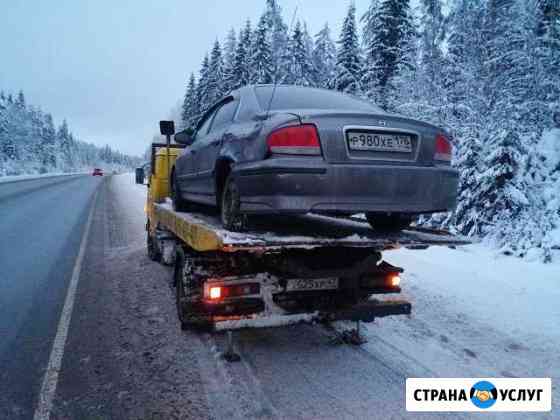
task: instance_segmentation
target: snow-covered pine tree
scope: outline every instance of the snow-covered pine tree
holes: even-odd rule
[[[412,37],[407,44],[408,49],[402,53],[401,59],[391,80],[390,89],[384,90],[387,92],[393,92],[391,96],[386,97],[386,103],[385,107],[389,110],[433,123],[437,125],[441,125],[441,120],[438,115],[440,109],[441,103],[436,103],[438,98],[437,95],[444,92],[429,91],[426,84],[428,76],[422,65],[421,49],[417,37]]]
[[[473,121],[468,118],[476,114],[481,114],[484,104],[481,79],[484,57],[481,32],[479,26],[483,16],[481,0],[457,0],[453,3],[448,19],[448,51],[444,59],[444,68],[443,81],[447,99],[443,110],[451,126],[460,127],[460,121]]]
[[[338,43],[336,70],[334,84],[335,89],[343,92],[360,95],[362,92],[360,80],[362,76],[362,64],[361,55],[356,24],[356,11],[354,3],[351,3],[344,21],[340,37]]]
[[[269,41],[271,48],[273,71],[273,73],[276,77],[275,81],[282,81],[286,75],[287,70],[286,53],[286,48],[288,40],[289,31],[288,26],[284,23],[282,15],[282,10],[277,0],[266,0],[266,6],[265,15],[268,22],[268,31]]]
[[[27,107],[26,106],[25,96],[22,90],[20,90],[15,101],[15,105],[20,109],[23,110]]]
[[[379,24],[380,30],[375,32],[373,39],[373,48],[368,51],[368,55],[376,59],[375,68],[375,90],[373,94],[377,96],[377,101],[381,106],[386,108],[390,107],[391,99],[394,95],[393,79],[402,68],[406,68],[414,65],[408,61],[413,56],[411,50],[415,33],[412,21],[412,16],[410,11],[409,0],[382,0],[374,17]]]
[[[43,167],[40,163],[44,154],[44,145],[42,141],[42,135],[44,128],[44,115],[40,108],[32,106],[29,106],[28,111],[28,117],[30,124],[30,141],[26,146],[26,151],[28,154],[29,158],[32,162],[33,170],[42,173],[48,172],[47,168]]]
[[[198,107],[198,114],[194,117],[197,122],[200,119],[202,115],[211,105],[209,101],[209,89],[210,69],[209,58],[208,54],[205,54],[201,67],[199,75],[198,80],[196,91],[196,95]]]
[[[308,27],[306,22],[304,20],[303,25],[303,41],[305,48],[306,52],[306,56],[310,66],[311,66],[311,78],[313,81],[313,86],[317,86],[317,82],[318,76],[316,69],[313,64],[313,60],[314,42],[312,37],[309,32]]]
[[[486,138],[487,118],[488,118],[485,98],[483,94],[483,81],[481,77],[485,52],[481,36],[480,25],[483,15],[482,0],[456,0],[452,5],[447,22],[447,54],[442,58],[441,87],[443,91],[440,104],[434,101],[432,109],[426,108],[432,116],[439,115],[444,126],[452,133],[454,148],[454,164],[460,171],[459,196],[458,206],[453,217],[453,221],[457,229],[464,234],[479,234],[482,230],[482,221],[479,215],[480,210],[478,192],[478,178],[485,168],[483,160],[482,143]],[[422,88],[419,94],[430,98],[430,92],[426,93]],[[426,44],[422,43],[422,50]]]
[[[26,107],[25,97],[22,91],[20,90],[16,98],[12,102],[9,132],[9,136],[13,145],[13,150],[12,155],[15,160],[20,160],[27,161],[28,157],[24,150],[30,134],[30,123]],[[9,101],[12,97],[8,97]]]
[[[268,84],[274,82],[274,67],[270,42],[268,21],[265,13],[261,17],[255,30],[254,39],[254,45],[252,49],[251,67],[252,67],[251,83],[255,83]]]
[[[558,106],[558,93],[560,89],[560,72],[551,70],[550,64],[554,62],[560,51],[560,42],[555,43],[548,38],[550,33],[546,30],[554,20],[559,24],[560,16],[560,4],[556,4],[556,14],[549,9],[552,3],[538,0],[528,0],[524,2],[517,2],[512,6],[513,14],[517,19],[516,30],[520,31],[521,41],[517,43],[519,51],[516,56],[516,70],[514,74],[513,93],[517,103],[518,119],[524,141],[525,155],[522,170],[523,181],[527,186],[527,195],[530,203],[521,216],[522,228],[515,232],[514,239],[518,254],[528,254],[546,261],[550,260],[554,244],[548,239],[553,230],[560,227],[560,205],[558,188],[554,194],[550,187],[555,185],[555,175],[551,172],[547,161],[549,152],[543,152],[542,138],[551,133],[552,119],[551,111]]]
[[[224,65],[220,43],[216,40],[212,49],[210,57],[210,62],[208,84],[208,102],[210,106],[214,104],[222,98],[224,94],[223,80],[224,76]]]
[[[486,53],[483,70],[486,77],[484,87],[489,119],[485,128],[487,134],[484,164],[485,170],[479,178],[478,200],[481,207],[480,216],[484,224],[483,231],[496,240],[498,245],[506,249],[511,249],[516,253],[522,253],[519,234],[525,227],[516,225],[523,214],[530,210],[532,204],[537,200],[524,175],[524,163],[527,150],[527,130],[522,117],[525,104],[525,87],[528,69],[517,1],[490,0],[486,5],[483,26],[483,46]]]
[[[233,78],[235,61],[235,56],[237,43],[237,39],[235,31],[232,27],[228,33],[225,43],[223,55],[224,55],[224,90],[226,93],[232,90],[235,83]]]
[[[305,42],[304,35],[300,21],[297,21],[291,38],[289,42],[288,52],[289,62],[288,72],[284,81],[286,83],[304,86],[313,86],[314,82],[313,78],[314,74],[311,58]]]
[[[361,21],[363,25],[363,35],[362,39],[364,51],[364,70],[361,82],[365,96],[374,102],[376,101],[377,93],[377,77],[376,66],[378,59],[379,50],[375,42],[377,32],[383,30],[378,19],[379,15],[379,6],[380,0],[371,0],[367,10],[361,17]]]
[[[196,123],[196,117],[199,113],[198,111],[197,92],[196,87],[197,89],[194,73],[191,73],[183,101],[181,117],[182,123],[182,128],[193,128]]]
[[[57,142],[57,148],[59,153],[59,157],[57,160],[60,162],[62,171],[67,172],[71,171],[75,167],[73,166],[74,160],[73,151],[73,138],[69,130],[68,125],[66,120],[64,119],[57,132],[56,138]]]
[[[330,34],[330,29],[327,22],[322,29],[315,35],[315,39],[314,48],[312,54],[312,59],[317,87],[331,88],[335,77],[336,63],[336,48]]]
[[[252,33],[250,20],[247,20],[245,28],[240,31],[239,38],[237,44],[232,79],[234,83],[231,88],[234,89],[244,86],[250,83],[250,58]]]
[[[4,175],[4,162],[7,158],[5,151],[7,138],[8,126],[7,105],[7,101],[4,92],[0,90],[0,176]]]
[[[520,164],[522,157],[520,150],[522,146],[518,132],[513,124],[502,125],[500,120],[494,126],[488,127],[490,135],[486,144],[488,153],[484,158],[485,171],[480,175],[476,189],[478,201],[480,208],[479,214],[482,224],[482,232],[496,241],[497,245],[507,248],[515,247],[516,238],[514,234],[520,227],[517,223],[517,219],[526,207],[530,204],[526,194],[527,186],[522,183],[520,175]]]
[[[51,114],[48,113],[44,115],[43,130],[41,136],[41,141],[43,144],[43,154],[41,157],[41,163],[44,168],[46,168],[47,172],[54,171],[57,165],[56,158],[56,132]]]
[[[480,234],[480,228],[481,224],[479,218],[478,210],[473,200],[477,196],[478,180],[482,157],[481,152],[482,148],[479,140],[477,137],[479,133],[475,130],[466,130],[462,132],[461,145],[461,153],[455,161],[455,165],[460,169],[460,178],[457,207],[452,217],[452,222],[456,229],[463,234],[471,236]]]
[[[444,79],[444,61],[442,45],[446,38],[446,19],[442,10],[442,0],[422,0],[421,27],[419,51],[420,60],[418,64],[417,73],[418,77],[417,90],[421,88],[421,93],[424,111],[421,116],[425,120],[429,121],[438,125],[444,125],[444,119],[445,115],[442,106],[445,102]]]
[[[11,123],[11,109],[13,104],[9,102],[3,91],[0,95],[0,176],[10,174],[11,164],[15,158],[15,145],[12,136],[10,135]]]
[[[549,124],[551,120],[551,113],[556,112],[560,112],[560,70],[560,34],[560,2],[557,0],[528,0],[528,7],[532,9],[536,9],[537,23],[537,34],[539,41],[538,49],[541,53],[541,58],[545,73],[547,76],[543,85],[543,100],[549,104],[548,110]]]

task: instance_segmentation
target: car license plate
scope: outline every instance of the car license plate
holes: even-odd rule
[[[397,152],[408,153],[412,152],[412,139],[410,135],[402,134],[377,133],[352,131],[347,133],[348,143],[350,150],[365,151],[374,151]]]
[[[295,291],[318,290],[323,290],[338,289],[338,278],[323,278],[321,279],[291,279],[287,281],[286,291]]]

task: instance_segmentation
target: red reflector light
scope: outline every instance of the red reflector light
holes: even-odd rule
[[[397,287],[400,285],[401,279],[399,275],[395,274],[389,276],[389,285],[392,287]]]
[[[269,149],[272,153],[308,155],[321,155],[319,138],[316,127],[311,124],[305,124],[297,126],[281,128],[273,132],[268,136],[267,141]]]
[[[228,299],[254,295],[258,295],[260,292],[260,285],[257,283],[227,284],[222,283],[218,284],[206,283],[204,286],[204,299],[208,302],[218,303]]]
[[[221,287],[210,287],[209,294],[210,299],[220,299],[222,294],[221,291]]]
[[[451,143],[447,137],[439,133],[436,138],[435,147],[435,152],[434,159],[440,161],[450,162],[452,158],[452,147]]]

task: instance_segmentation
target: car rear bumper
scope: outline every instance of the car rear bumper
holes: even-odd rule
[[[329,164],[320,159],[277,158],[254,163],[238,165],[234,170],[241,196],[241,211],[249,213],[291,213],[322,212],[328,213],[379,212],[427,213],[452,210],[456,203],[458,180],[458,173],[454,168],[433,166],[427,167],[396,165]]]

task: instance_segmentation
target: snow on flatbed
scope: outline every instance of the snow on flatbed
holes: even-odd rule
[[[219,217],[208,214],[188,212],[190,213],[175,212],[172,208],[172,203],[168,200],[155,206],[167,212],[173,212],[175,216],[192,225],[204,226],[216,236],[224,248],[239,249],[264,247],[268,249],[279,248],[310,248],[322,246],[371,247],[379,250],[394,249],[401,247],[416,248],[424,248],[430,245],[464,245],[473,242],[467,238],[442,231],[414,228],[396,233],[377,233],[366,222],[311,214],[301,216],[257,218],[252,230],[242,233],[231,232],[222,228]]]

